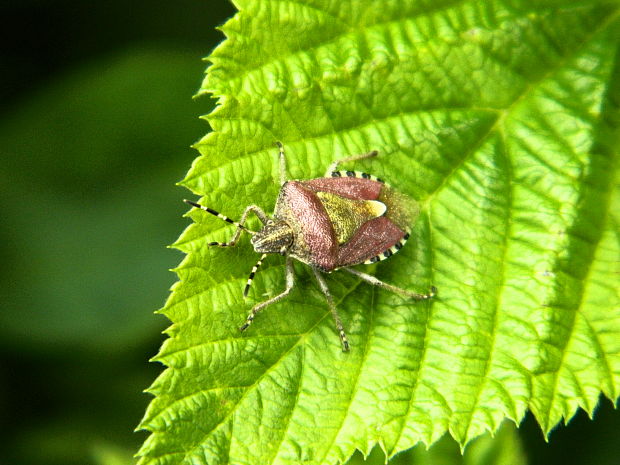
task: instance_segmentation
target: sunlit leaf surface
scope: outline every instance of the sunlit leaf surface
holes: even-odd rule
[[[245,302],[241,290],[257,257],[246,237],[236,249],[212,249],[206,243],[229,239],[234,228],[198,210],[191,214],[194,221],[174,246],[188,254],[176,271],[180,279],[163,311],[173,322],[157,360],[168,367],[149,389],[155,396],[141,426],[153,433],[140,451],[142,464],[330,464],[345,460],[357,449],[367,452],[378,442],[390,456],[419,442],[433,443],[447,431],[462,444],[487,430],[495,430],[506,416],[518,422],[530,408],[545,432],[581,407],[592,413],[601,392],[615,401],[620,385],[620,211],[618,166],[620,81],[618,38],[620,5],[616,2],[520,1],[236,0],[239,13],[222,27],[227,39],[213,52],[202,92],[218,96],[220,106],[207,118],[214,130],[196,145],[201,154],[182,183],[208,205],[236,218],[250,202],[272,210],[278,190],[276,139],[286,144],[291,178],[319,177],[333,159],[377,149],[381,156],[355,167],[381,177],[420,201],[422,212],[407,246],[391,259],[366,269],[385,281],[417,291],[437,285],[438,299],[416,304],[367,285],[347,273],[335,272],[327,277],[349,335],[352,352],[342,354],[329,311],[308,269],[297,264],[298,286],[287,300],[262,312],[246,334],[237,332],[251,305],[284,289],[283,258],[270,256]]]

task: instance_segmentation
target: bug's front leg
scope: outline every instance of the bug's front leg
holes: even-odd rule
[[[430,293],[424,294],[416,293],[381,281],[373,276],[351,268],[341,268],[344,270],[360,278],[369,283],[383,288],[391,292],[399,294],[417,300],[425,300],[433,298],[436,294],[437,290],[435,286],[431,286]]]
[[[286,263],[286,289],[281,293],[263,302],[257,304],[252,308],[250,313],[246,319],[246,322],[240,327],[240,331],[245,331],[251,324],[258,313],[266,307],[283,299],[289,294],[294,285],[294,281],[295,279],[293,263],[291,258],[287,256]]]
[[[325,296],[337,329],[341,342],[343,352],[349,351],[349,343],[341,321],[334,303],[333,298],[325,281],[320,271],[314,268],[313,267],[313,271],[321,290]]]

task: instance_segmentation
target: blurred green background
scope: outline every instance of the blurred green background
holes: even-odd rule
[[[188,193],[174,184],[183,177],[196,154],[189,146],[207,132],[208,126],[197,117],[210,111],[213,102],[207,98],[191,100],[201,81],[205,66],[201,60],[223,37],[215,28],[235,12],[227,1],[180,0],[176,2],[111,0],[103,2],[21,0],[1,2],[0,15],[3,19],[0,85],[0,184],[2,281],[0,323],[0,464],[127,464],[147,433],[133,433],[150,398],[142,393],[162,368],[146,361],[157,352],[167,320],[152,313],[162,305],[175,278],[170,271],[183,257],[165,246],[173,242],[188,223],[180,216],[187,210],[181,200]],[[620,415],[604,400],[592,423],[582,412],[566,427],[557,428],[547,445],[531,416],[527,418],[517,434],[530,464],[620,464]],[[418,450],[398,457],[398,463],[455,463],[437,459],[442,446],[453,456],[459,449],[450,441],[438,447],[435,458],[423,462]],[[377,450],[370,461],[384,463]]]

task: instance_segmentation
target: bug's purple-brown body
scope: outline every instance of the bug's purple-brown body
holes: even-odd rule
[[[341,267],[361,264],[380,256],[401,242],[408,234],[390,218],[391,211],[387,208],[385,214],[365,221],[346,243],[339,243],[334,230],[334,224],[324,204],[316,194],[320,192],[328,192],[349,200],[370,200],[379,201],[381,194],[389,189],[382,181],[361,177],[332,177],[315,179],[304,181],[290,181],[284,184],[277,201],[274,217],[286,221],[293,230],[298,230],[298,239],[289,250],[290,255],[305,263],[316,267],[325,272],[330,272]]]
[[[254,306],[240,330],[246,330],[259,312],[268,305],[279,301],[289,294],[294,285],[294,271],[292,259],[296,259],[310,266],[326,298],[340,336],[343,351],[349,350],[349,344],[330,292],[322,275],[338,269],[343,269],[374,285],[417,300],[431,299],[436,292],[433,286],[429,294],[418,294],[383,282],[372,276],[349,267],[356,265],[373,263],[387,258],[400,250],[409,237],[409,230],[419,213],[418,205],[414,200],[390,187],[381,180],[369,174],[353,171],[336,171],[340,163],[356,161],[375,156],[376,151],[334,162],[328,169],[325,177],[307,180],[287,180],[283,146],[279,142],[280,152],[280,180],[281,188],[272,218],[255,205],[251,205],[246,208],[239,223],[213,210],[190,201],[186,202],[238,227],[230,243],[213,242],[208,245],[225,247],[235,245],[242,231],[252,234],[251,242],[256,251],[263,254],[252,270],[244,291],[246,297],[256,272],[266,255],[272,253],[278,253],[286,256],[286,289],[281,293]],[[264,225],[259,231],[250,231],[243,225],[249,213],[255,213]]]

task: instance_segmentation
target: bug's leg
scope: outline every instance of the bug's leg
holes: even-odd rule
[[[235,245],[239,239],[242,232],[245,231],[251,234],[255,233],[247,229],[244,225],[247,218],[250,213],[254,213],[260,220],[264,224],[268,221],[268,217],[261,208],[255,205],[249,205],[244,211],[239,222],[235,221],[216,211],[185,199],[185,202],[194,207],[199,208],[233,225],[238,226],[231,240],[225,243],[213,242],[208,243],[209,246],[230,247]]]
[[[285,298],[290,292],[294,285],[294,271],[292,259],[287,256],[286,267],[286,289],[281,293],[263,302],[256,304],[251,310],[244,324],[240,327],[240,331],[245,331],[251,324],[258,313],[264,308]]]
[[[425,300],[433,298],[436,295],[437,289],[432,285],[428,294],[421,294],[397,287],[379,280],[373,276],[351,268],[340,268],[364,280],[373,285],[381,287],[391,292],[395,293],[418,300]]]
[[[243,298],[247,297],[250,288],[253,281],[255,275],[258,269],[261,265],[264,259],[266,258],[267,254],[262,254],[262,255],[252,269],[243,292]]]
[[[337,330],[340,338],[343,352],[349,351],[349,343],[347,338],[341,321],[332,297],[328,287],[321,273],[317,269],[313,269],[316,278],[322,291],[326,298],[329,307],[336,325]]]
[[[279,171],[280,185],[285,184],[287,180],[286,167],[286,161],[283,144],[277,140],[276,144],[279,149]]]
[[[343,163],[352,162],[357,161],[376,156],[379,152],[375,150],[365,154],[352,156],[340,159],[330,164],[326,172],[325,177],[331,177],[331,173],[338,170],[338,166]]]

